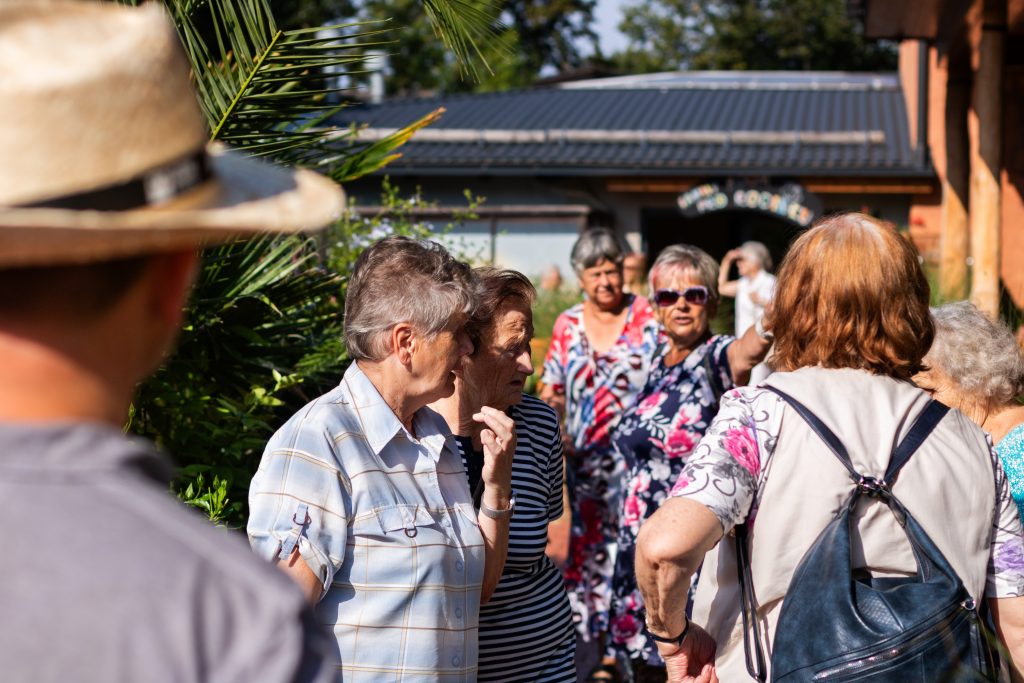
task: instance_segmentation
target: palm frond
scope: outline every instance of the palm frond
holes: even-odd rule
[[[189,0],[169,0],[168,4],[191,64],[200,102],[211,131],[211,137],[256,155],[268,156],[288,165],[323,167],[322,158],[338,156],[328,145],[337,133],[320,125],[341,108],[337,96],[345,91],[329,86],[330,79],[362,71],[365,51],[388,45],[387,32],[381,22],[345,23],[313,29],[281,30],[277,27],[266,0],[196,3]]]
[[[456,56],[460,67],[476,80],[478,75],[477,63],[482,64],[489,73],[493,73],[484,55],[483,46],[496,37],[503,27],[496,19],[500,11],[500,5],[490,0],[422,0],[425,10],[436,33]]]
[[[330,176],[339,183],[346,182],[380,169],[401,156],[401,154],[394,151],[412,138],[417,131],[437,121],[445,111],[442,106],[409,125],[374,143],[355,149],[345,149],[338,155],[324,159],[322,162],[331,166]],[[356,145],[358,141],[358,130],[354,130],[347,135]]]

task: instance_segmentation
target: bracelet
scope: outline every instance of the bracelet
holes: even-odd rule
[[[676,637],[666,637],[660,636],[651,631],[645,622],[645,630],[648,636],[653,640],[659,643],[671,644],[680,647],[687,635],[690,627],[691,620],[687,619],[686,624],[681,634]]]
[[[755,319],[754,328],[757,335],[761,338],[767,341],[774,341],[774,334],[770,331],[764,329],[762,316]]]
[[[481,501],[480,503],[479,512],[485,516],[494,519],[499,520],[511,518],[515,505],[515,495],[513,491],[508,508],[501,510],[491,508]]]

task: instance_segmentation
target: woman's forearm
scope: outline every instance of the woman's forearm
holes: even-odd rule
[[[729,345],[727,353],[733,380],[737,386],[745,385],[749,379],[751,369],[764,359],[770,349],[772,341],[759,335],[753,325],[744,334]]]
[[[716,516],[702,504],[682,498],[671,498],[641,527],[636,546],[636,572],[638,585],[644,600],[649,628],[660,635],[674,636],[681,632],[685,622],[685,610],[691,578],[706,554],[721,538],[722,528]]]
[[[493,518],[480,513],[477,520],[483,537],[485,550],[485,567],[481,593],[481,604],[486,604],[495,590],[501,578],[507,557],[511,514],[500,518]],[[483,505],[493,510],[505,510],[510,507],[511,491],[498,492],[488,487],[485,491],[481,501]]]

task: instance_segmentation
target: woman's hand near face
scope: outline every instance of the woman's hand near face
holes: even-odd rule
[[[484,462],[481,476],[485,486],[484,503],[489,507],[495,509],[507,509],[511,495],[511,481],[512,463],[516,445],[515,426],[512,419],[504,413],[488,406],[484,406],[473,417],[474,421],[486,425],[480,434],[484,455]]]
[[[474,421],[486,425],[480,434],[484,457],[481,478],[485,485],[481,505],[496,511],[509,510],[511,503],[511,472],[516,443],[514,422],[507,414],[485,405],[473,417]],[[481,593],[481,604],[487,603],[500,581],[507,555],[508,541],[511,514],[498,518],[482,513],[477,517],[485,547],[485,565]]]

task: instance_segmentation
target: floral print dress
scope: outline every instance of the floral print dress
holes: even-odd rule
[[[571,442],[567,455],[567,477],[572,510],[569,554],[564,576],[577,629],[585,642],[607,631],[621,494],[625,465],[612,449],[610,437],[613,428],[644,382],[651,358],[658,344],[660,329],[647,299],[626,294],[628,310],[622,333],[608,351],[598,352],[591,347],[584,331],[582,303],[564,312],[555,321],[551,343],[545,361],[542,382],[565,396],[566,432]]]
[[[717,411],[716,396],[734,387],[727,356],[728,347],[736,338],[724,335],[711,338],[694,350],[681,362],[669,367],[660,356],[653,362],[648,380],[631,408],[624,415],[613,435],[614,448],[627,462],[629,470],[618,536],[618,553],[614,575],[610,633],[606,650],[606,655],[645,660],[649,665],[664,666],[653,643],[643,632],[644,610],[634,571],[634,547],[640,526],[669,495],[689,456],[707,430]]]

